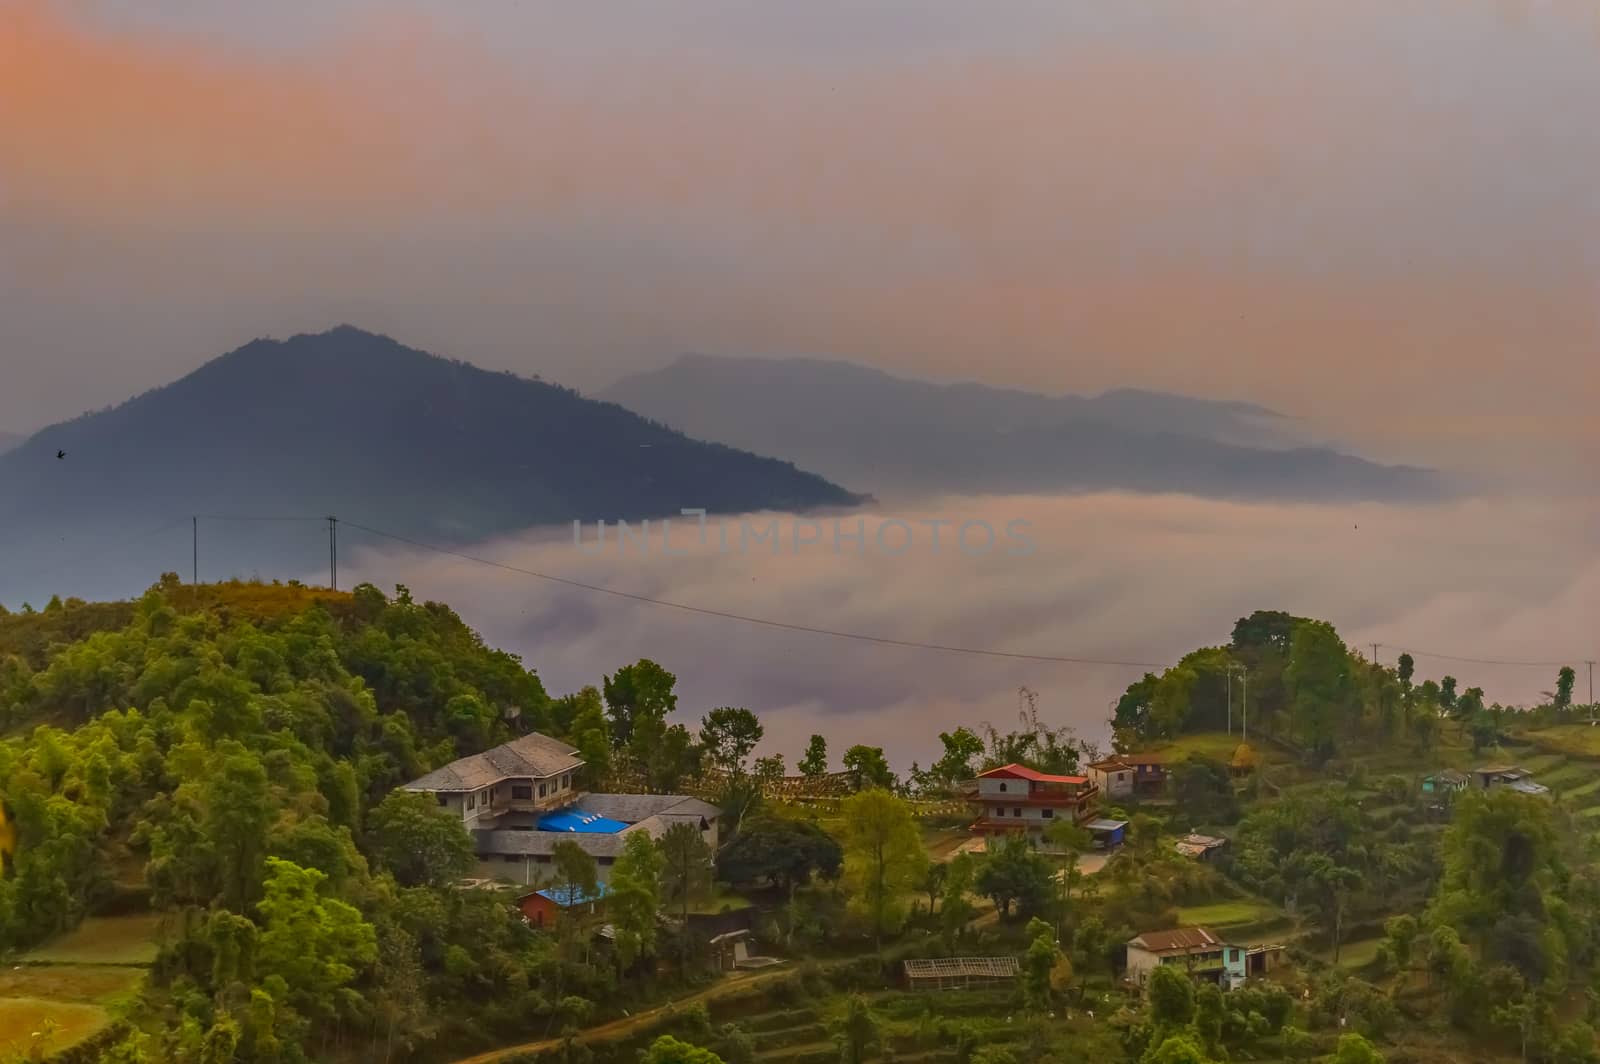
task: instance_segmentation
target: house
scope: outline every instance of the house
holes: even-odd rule
[[[1127,942],[1127,979],[1143,987],[1156,967],[1177,965],[1195,978],[1216,983],[1225,990],[1232,989],[1245,981],[1249,972],[1248,947],[1225,942],[1206,928],[1194,927],[1142,933]]]
[[[1120,758],[1112,757],[1090,763],[1086,770],[1089,778],[1103,794],[1110,798],[1131,797],[1134,793],[1134,769]]]
[[[575,888],[571,889],[563,887],[542,889],[520,896],[516,905],[530,925],[539,928],[554,927],[563,917],[577,909],[591,915],[598,911],[607,890],[602,883],[593,896]]]
[[[1134,794],[1139,795],[1157,793],[1165,788],[1168,776],[1166,757],[1160,753],[1146,753],[1137,754],[1123,754],[1119,759],[1129,767],[1133,774]]]
[[[1452,770],[1443,770],[1423,778],[1421,788],[1423,794],[1433,796],[1443,797],[1464,791],[1472,781],[1466,774]]]
[[[1124,842],[1128,822],[1104,818],[1096,818],[1085,822],[1084,827],[1089,831],[1095,848],[1108,851],[1121,846]]]
[[[1086,776],[1045,774],[1019,764],[1011,764],[980,773],[970,799],[977,807],[978,817],[970,827],[973,831],[983,835],[1025,833],[1036,841],[1041,840],[1046,829],[1059,820],[1080,823],[1093,818],[1099,790]]]
[[[581,790],[582,761],[574,747],[543,735],[531,734],[498,747],[456,761],[403,786],[405,790],[434,795],[441,807],[461,816],[472,837],[478,861],[476,876],[531,886],[547,881],[556,843],[571,840],[596,859],[600,880],[605,881],[630,832],[642,831],[657,839],[678,822],[693,825],[713,851],[718,844],[720,809],[694,796],[590,793]]]
[[[1553,793],[1548,786],[1540,784],[1529,779],[1519,779],[1510,782],[1506,785],[1508,789],[1525,795],[1540,797],[1550,797]]]
[[[1493,765],[1473,769],[1473,775],[1478,789],[1487,790],[1500,786],[1510,786],[1520,783],[1526,783],[1539,790],[1533,793],[1539,792],[1548,793],[1548,789],[1532,782],[1530,772],[1517,766],[1497,766]],[[1526,788],[1515,788],[1526,792]]]
[[[1175,848],[1180,855],[1203,861],[1211,860],[1229,841],[1223,837],[1213,837],[1195,833],[1191,833],[1176,841]]]

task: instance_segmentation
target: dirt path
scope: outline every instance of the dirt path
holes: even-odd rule
[[[736,972],[707,989],[671,1001],[660,1006],[584,1030],[575,1037],[578,1043],[625,1038],[651,1025],[669,1013],[699,1002],[713,1000],[735,989],[742,989],[788,975],[791,970],[788,965],[776,969],[760,972]],[[454,1061],[453,1064],[492,1064],[516,1055],[549,1051],[560,1047],[562,1039],[558,1037],[504,1047]]]

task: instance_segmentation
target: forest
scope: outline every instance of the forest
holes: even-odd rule
[[[833,1060],[988,1064],[1094,1056],[1147,1063],[1500,1059],[1565,1064],[1600,1060],[1599,843],[1600,749],[1566,668],[1540,707],[1485,706],[1483,690],[1362,658],[1325,622],[1266,611],[1238,620],[1228,641],[1132,683],[1115,707],[1107,750],[1064,728],[1030,691],[1014,724],[975,723],[940,733],[941,758],[897,775],[883,749],[813,739],[788,757],[764,746],[761,719],[745,707],[680,707],[673,673],[648,659],[625,664],[580,691],[552,696],[528,663],[489,646],[445,605],[365,585],[346,593],[276,582],[188,585],[169,573],[134,602],[62,601],[0,613],[0,959],[0,1060],[227,1062],[543,1060],[600,1064],[817,1064]],[[396,788],[448,762],[534,731],[578,748],[592,789],[698,794],[717,804],[726,826],[714,851],[694,830],[632,835],[608,872],[604,910],[536,930],[517,916],[514,888],[475,879],[472,837],[429,798]],[[1124,845],[1098,853],[1084,827],[1064,819],[1032,843],[1022,835],[971,846],[968,781],[1001,765],[1071,776],[1104,756],[1160,755],[1169,775],[1161,793],[1102,799],[1100,812],[1128,823]],[[1225,993],[1164,965],[1140,988],[1123,981],[1128,939],[1151,930],[1200,925],[1286,956],[1270,974]],[[907,959],[1016,957],[1016,978],[1000,986],[918,993],[901,978]],[[1425,792],[1423,776],[1513,760],[1550,785],[1546,798],[1504,789]],[[772,967],[724,973],[707,926],[738,917]],[[596,893],[595,858],[563,842],[551,866],[559,888]],[[1214,861],[1183,856],[1173,842],[1200,830],[1228,841]]]

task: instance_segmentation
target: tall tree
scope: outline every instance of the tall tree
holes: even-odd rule
[[[755,714],[747,709],[736,707],[722,707],[711,710],[703,719],[700,734],[700,743],[714,767],[729,775],[743,775],[746,769],[746,762],[763,735],[764,730]]]
[[[834,1037],[840,1051],[841,1064],[863,1064],[881,1042],[880,1024],[861,995],[852,995],[847,1001],[844,1015],[834,1024]]]
[[[686,925],[690,907],[709,892],[712,882],[712,853],[701,833],[692,823],[676,822],[660,838],[660,848],[663,859],[662,884],[665,895],[678,903],[681,917]]]
[[[831,880],[839,874],[843,857],[840,844],[814,821],[782,817],[761,816],[744,825],[736,836],[717,854],[716,863],[720,878],[731,883],[765,882],[793,897],[795,891],[817,875]]]
[[[640,1064],[723,1064],[723,1059],[711,1050],[682,1041],[670,1035],[662,1035],[657,1037],[651,1045],[639,1055]]]
[[[851,775],[852,790],[860,791],[868,788],[893,789],[895,780],[881,747],[872,747],[858,744],[849,748],[843,756],[843,769]]]
[[[662,876],[665,861],[654,840],[645,832],[632,832],[627,835],[623,851],[613,865],[607,897],[607,913],[615,929],[615,942],[619,967],[626,972],[640,957],[650,957],[655,952],[657,915],[661,904]]]
[[[1296,624],[1290,646],[1289,662],[1284,672],[1284,679],[1290,700],[1290,711],[1296,733],[1317,755],[1325,756],[1332,751],[1343,711],[1347,708],[1351,687],[1350,654],[1332,625],[1318,621],[1302,621]]]
[[[641,659],[637,663],[623,667],[603,680],[603,693],[612,721],[611,731],[613,744],[620,748],[630,746],[639,722],[643,720],[664,721],[676,708],[677,698],[674,692],[676,677],[656,663],[648,659]]]
[[[927,861],[921,835],[909,806],[886,790],[874,787],[859,792],[843,802],[845,873],[858,892],[860,903],[869,919],[879,951],[885,931],[896,928],[905,915],[904,895],[915,888],[922,878]]]
[[[263,925],[257,950],[257,972],[262,978],[281,977],[287,989],[287,1003],[308,1015],[327,1016],[335,1010],[338,992],[377,958],[375,928],[363,920],[359,911],[342,900],[320,897],[320,885],[327,879],[323,873],[275,858],[268,858],[264,895],[257,906]]]
[[[805,752],[797,764],[800,773],[809,778],[816,778],[825,775],[828,770],[827,744],[825,738],[819,734],[813,734],[810,738]]]
[[[1557,711],[1565,711],[1571,707],[1576,675],[1575,670],[1570,666],[1564,666],[1559,671],[1553,703]]]
[[[984,753],[984,741],[974,732],[963,726],[952,731],[939,733],[939,738],[943,748],[943,754],[930,768],[930,775],[937,785],[949,789],[966,780],[971,779],[974,774],[974,761]]]

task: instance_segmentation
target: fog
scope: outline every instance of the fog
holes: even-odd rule
[[[947,498],[902,511],[844,515],[839,531],[847,538],[864,521],[865,543],[836,537],[832,518],[799,529],[783,515],[724,520],[726,550],[713,521],[702,545],[693,519],[673,523],[665,555],[658,525],[646,552],[635,533],[624,555],[612,528],[601,553],[593,524],[582,527],[580,548],[569,531],[482,545],[464,552],[505,565],[713,610],[885,638],[1036,655],[1163,665],[1196,646],[1226,643],[1235,619],[1261,607],[1332,620],[1348,642],[1391,663],[1403,647],[1415,653],[1421,678],[1450,674],[1506,703],[1528,703],[1553,686],[1557,661],[1576,665],[1584,695],[1583,658],[1592,657],[1600,579],[1594,512],[1573,507],[1471,500],[1439,507],[1251,505],[1169,496],[1094,495],[1072,498]],[[856,741],[885,746],[901,767],[934,754],[939,731],[961,723],[1014,722],[1021,685],[1036,691],[1042,716],[1103,742],[1110,701],[1145,670],[1137,666],[1047,663],[898,647],[754,625],[586,591],[453,557],[390,550],[347,532],[340,576],[449,602],[494,645],[520,653],[554,694],[573,690],[634,659],[650,656],[677,674],[685,720],[717,705],[743,705],[762,714],[768,749],[794,760],[812,731],[826,735],[836,755]],[[984,554],[982,526],[971,526],[965,552],[952,539],[962,522],[986,522],[997,531],[996,546]],[[1448,661],[1429,654],[1553,663],[1529,667]],[[1035,550],[1021,555],[1003,529],[1015,521]],[[778,521],[779,553],[749,537]],[[936,552],[928,520],[945,521]]]

